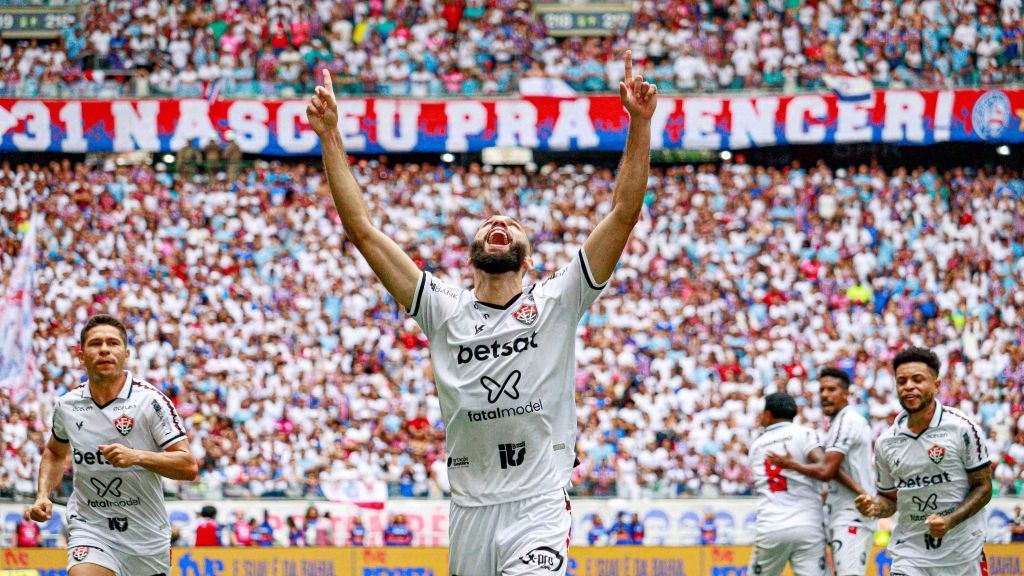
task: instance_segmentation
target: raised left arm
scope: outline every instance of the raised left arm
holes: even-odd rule
[[[992,495],[992,474],[990,466],[986,465],[968,474],[969,491],[967,495],[958,507],[948,515],[942,516],[935,514],[928,517],[926,521],[930,528],[929,532],[933,538],[940,538],[947,532],[982,510],[990,502]]]
[[[108,461],[115,467],[122,468],[138,465],[150,471],[170,479],[185,481],[194,481],[198,476],[198,464],[190,449],[187,439],[183,439],[165,448],[163,452],[156,452],[133,449],[119,444],[105,445],[99,447]]]
[[[644,81],[642,75],[633,75],[631,50],[625,53],[625,78],[620,84],[620,98],[630,117],[627,140],[615,185],[612,210],[591,233],[584,244],[583,249],[595,280],[601,285],[610,278],[640,214],[646,189],[650,163],[650,124],[657,102],[657,87]]]

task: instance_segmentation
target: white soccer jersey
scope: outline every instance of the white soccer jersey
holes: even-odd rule
[[[574,463],[576,435],[575,378],[575,335],[579,320],[604,287],[595,283],[582,249],[568,266],[529,288],[502,307],[478,302],[470,291],[446,285],[427,272],[420,278],[410,312],[428,337],[434,374],[447,435],[448,469],[454,503],[464,507],[497,504],[555,491],[568,485]]]
[[[986,532],[986,520],[983,512],[977,513],[939,539],[931,539],[925,519],[932,514],[947,515],[955,510],[969,492],[968,474],[990,464],[987,449],[981,429],[961,412],[936,402],[935,413],[928,427],[917,436],[907,428],[908,415],[904,412],[899,415],[893,425],[876,440],[877,491],[882,492],[896,492],[898,519],[889,547],[895,563],[898,559],[920,567],[962,566],[976,561],[981,554]]]
[[[753,471],[756,490],[759,496],[756,520],[757,534],[804,526],[823,529],[823,509],[821,495],[822,483],[799,473],[768,465],[765,458],[770,454],[784,455],[788,451],[798,462],[806,463],[808,453],[821,446],[814,431],[790,422],[779,422],[767,428],[764,433],[753,442],[749,451],[749,461]]]
[[[874,478],[871,449],[872,432],[865,418],[852,406],[848,405],[835,416],[831,424],[825,444],[825,452],[837,452],[844,455],[840,469],[854,479],[868,494],[874,494]],[[827,509],[829,526],[840,524],[846,526],[859,524],[873,530],[876,526],[876,521],[860,514],[856,509],[855,500],[858,495],[842,484],[836,478],[828,483]]]
[[[107,462],[98,445],[120,444],[138,450],[159,451],[187,437],[181,420],[168,398],[154,386],[134,378],[130,372],[118,397],[101,407],[92,398],[88,383],[58,398],[54,411],[52,432],[55,440],[72,445],[74,487],[67,508],[70,546],[93,545],[96,538],[117,551],[134,555],[158,554],[169,549],[170,527],[164,501],[160,476],[139,466],[116,468]]]

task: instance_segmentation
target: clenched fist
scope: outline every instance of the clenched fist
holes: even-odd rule
[[[30,509],[29,514],[31,519],[36,522],[48,522],[52,517],[52,503],[48,497],[38,497]]]

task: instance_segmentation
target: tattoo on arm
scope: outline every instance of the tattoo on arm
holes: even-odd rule
[[[961,503],[959,507],[948,516],[954,526],[958,525],[974,515],[988,504],[992,496],[992,475],[990,466],[985,466],[968,474],[968,480],[970,491]]]
[[[885,493],[880,493],[874,498],[879,507],[879,512],[876,517],[883,518],[887,518],[893,516],[896,510],[895,492],[890,496]]]

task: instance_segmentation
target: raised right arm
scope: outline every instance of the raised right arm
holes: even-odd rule
[[[329,71],[324,69],[324,86],[318,86],[307,110],[308,121],[320,138],[326,174],[334,203],[347,237],[365,258],[372,269],[395,300],[407,309],[411,309],[415,290],[422,274],[413,261],[396,243],[373,225],[359,186],[351,171],[338,127],[337,104]]]

